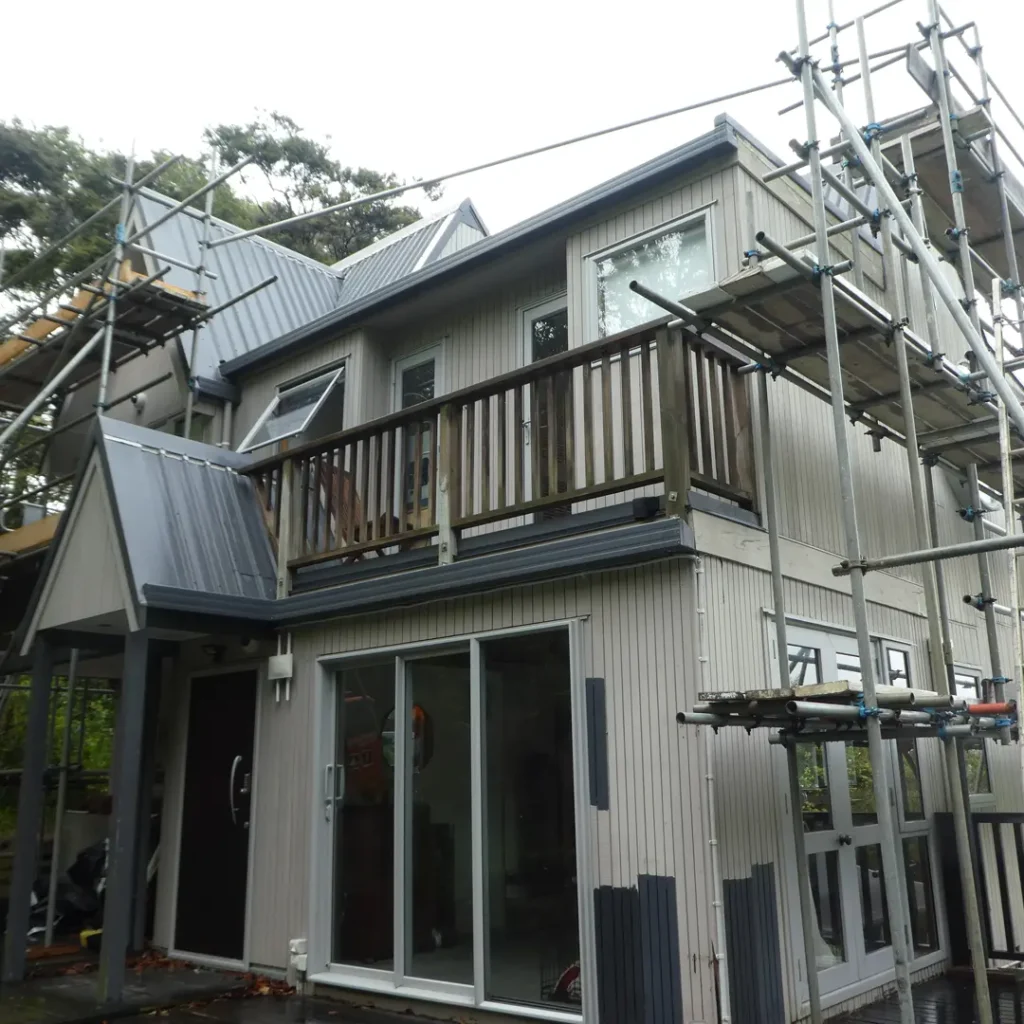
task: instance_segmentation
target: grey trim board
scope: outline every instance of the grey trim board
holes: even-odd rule
[[[723,897],[726,919],[728,961],[733,967],[729,972],[731,1007],[735,1021],[756,1020],[765,1024],[786,1024],[779,939],[774,864],[753,864],[750,878],[723,880]]]
[[[586,678],[585,684],[590,804],[600,810],[609,810],[609,776],[607,742],[607,722],[606,687],[604,678]]]

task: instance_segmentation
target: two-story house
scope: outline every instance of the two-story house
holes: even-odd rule
[[[859,677],[848,579],[830,571],[844,553],[830,409],[807,362],[768,385],[791,650],[775,650],[768,544],[762,519],[759,394],[744,345],[808,344],[805,360],[822,357],[786,266],[776,259],[747,267],[753,226],[790,241],[811,231],[809,187],[797,172],[762,181],[781,161],[724,115],[710,132],[521,224],[449,250],[255,345],[241,322],[237,349],[218,348],[203,440],[186,439],[104,416],[89,429],[82,468],[12,652],[43,681],[71,645],[124,658],[107,928],[111,964],[130,941],[139,800],[158,757],[165,777],[154,944],[196,962],[302,973],[307,984],[401,999],[454,1017],[490,1011],[546,1019],[718,1021],[720,990],[762,1006],[764,1022],[799,1021],[812,969],[833,1012],[873,998],[892,978],[869,767],[855,744],[806,748],[804,814],[819,933],[817,963],[804,963],[784,756],[760,734],[700,735],[675,723],[703,690],[773,686],[781,656],[798,682]],[[913,924],[914,976],[941,971],[953,959],[935,816],[949,808],[936,739],[890,748]],[[850,426],[866,547],[878,553],[914,549],[905,451],[869,417]],[[867,576],[870,623],[879,667],[896,684],[927,688],[926,616],[917,569]],[[980,614],[960,599],[979,590],[975,563],[959,559],[945,573],[958,671],[966,690],[991,673]],[[1018,748],[987,744],[972,753],[972,802],[1024,810]],[[629,288],[634,279],[713,318],[727,308],[762,318],[736,345],[676,321]],[[941,540],[968,539],[962,473],[948,460],[935,471]],[[891,295],[877,242],[866,229],[858,238],[861,301],[883,307]],[[778,285],[785,322],[742,298],[749,282]],[[964,346],[943,320],[945,354],[957,358]],[[850,256],[851,236],[836,235],[836,251]],[[872,342],[851,332],[851,352]]]

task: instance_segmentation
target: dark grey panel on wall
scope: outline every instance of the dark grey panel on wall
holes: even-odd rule
[[[645,971],[645,1008],[644,1024],[665,1024],[669,1022],[682,1022],[682,992],[675,877],[642,875],[638,877],[643,964]]]
[[[605,679],[601,678],[587,678],[585,682],[590,803],[600,810],[609,810],[609,779],[607,741],[607,721]]]
[[[781,957],[779,945],[776,890],[773,864],[753,865],[751,878],[722,880],[727,932],[727,961],[733,1019],[738,1021],[755,1020],[765,1024],[786,1024],[783,993]]]
[[[637,887],[626,888],[603,886],[594,891],[599,1013],[601,1024],[682,1024],[682,990],[675,878],[640,875]]]

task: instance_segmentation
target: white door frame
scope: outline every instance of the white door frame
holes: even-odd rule
[[[393,358],[391,362],[391,394],[390,407],[392,412],[401,411],[401,398],[399,386],[402,374],[405,370],[434,360],[434,398],[440,397],[447,389],[447,382],[445,376],[444,354],[445,346],[443,338],[436,342],[405,355]]]
[[[318,983],[399,995],[429,1001],[459,1005],[568,1024],[575,1024],[596,1014],[596,953],[591,902],[594,884],[590,849],[586,768],[588,764],[584,676],[579,619],[561,620],[344,653],[323,655],[318,660],[318,684],[314,702],[312,855],[310,883],[309,980]],[[404,944],[398,940],[405,926],[405,864],[395,861],[395,942],[394,971],[331,963],[333,888],[333,809],[327,817],[326,763],[334,763],[336,696],[335,670],[360,662],[395,659],[396,709],[405,699],[405,665],[409,660],[440,654],[452,649],[470,651],[471,721],[474,727],[471,745],[471,804],[473,865],[474,981],[471,985],[404,977]],[[563,629],[569,633],[571,711],[573,743],[578,912],[583,1005],[580,1013],[487,1000],[484,985],[486,938],[483,862],[483,737],[479,730],[483,711],[479,649],[484,640]],[[396,772],[396,849],[402,849],[398,835],[402,827],[399,776]],[[396,731],[396,762],[403,756],[405,729]]]
[[[855,860],[857,847],[878,843],[878,824],[854,826],[852,822],[845,758],[845,744],[835,742],[824,745],[829,773],[834,828],[828,831],[805,833],[809,854],[837,850],[839,857],[839,877],[847,961],[818,972],[823,1009],[881,985],[894,978],[891,945],[872,953],[863,953],[862,915]],[[921,835],[927,838],[938,950],[913,959],[910,971],[921,970],[944,960],[948,944],[945,915],[940,893],[932,814],[937,795],[930,792],[922,772],[922,793],[925,815],[924,820],[905,822],[902,787],[896,784],[901,865],[903,839]],[[825,651],[858,653],[854,631],[804,621],[791,625],[787,623],[788,642],[814,647],[822,651],[823,681],[832,681]],[[798,906],[798,886],[805,883],[805,874],[796,870],[791,826],[785,829],[784,848],[787,859],[786,876],[793,947],[802,958],[801,924]],[[877,664],[890,646],[906,652],[913,682],[915,673],[923,669],[914,663],[914,647],[908,642],[872,635]],[[897,748],[892,743],[890,769],[894,783],[900,780]],[[777,782],[788,794],[788,781],[784,764],[778,764]],[[850,835],[853,843],[837,847],[835,837],[842,832]],[[805,977],[799,980],[804,1006],[807,1002]],[[790,813],[799,814],[800,808],[792,808]],[[844,783],[836,787],[837,778]]]
[[[248,970],[250,961],[255,845],[254,837],[258,828],[257,813],[258,804],[259,748],[261,733],[262,707],[261,694],[265,680],[266,662],[235,661],[190,672],[186,677],[185,694],[178,707],[177,734],[181,741],[179,748],[180,763],[174,788],[177,814],[172,841],[174,853],[172,864],[173,880],[169,887],[170,895],[168,956],[216,968]],[[180,949],[175,945],[177,922],[178,888],[184,802],[189,718],[192,689],[195,680],[252,671],[256,676],[255,691],[255,718],[253,742],[252,773],[250,784],[250,811],[247,862],[247,876],[243,952],[242,960],[236,960],[195,953]]]

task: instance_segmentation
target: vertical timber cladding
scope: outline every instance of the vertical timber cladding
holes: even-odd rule
[[[584,778],[586,832],[576,841],[589,855],[592,887],[639,888],[640,876],[664,879],[664,888],[645,882],[645,900],[669,921],[674,913],[679,970],[683,973],[682,1020],[713,1021],[716,1013],[711,955],[715,942],[701,745],[677,726],[674,713],[696,700],[696,675],[690,663],[696,649],[692,626],[693,571],[690,562],[681,559],[331,622],[294,633],[295,672],[290,703],[275,704],[272,687],[263,687],[254,818],[256,834],[252,883],[251,956],[254,963],[285,966],[288,939],[307,934],[312,792],[313,693],[318,681],[317,657],[576,619],[580,641],[574,668],[583,697],[585,677],[605,680],[608,811],[590,804],[589,751],[580,751],[575,766]]]

